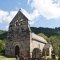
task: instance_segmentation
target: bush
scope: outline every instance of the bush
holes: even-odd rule
[[[5,40],[0,40],[0,55],[3,55],[5,51]]]

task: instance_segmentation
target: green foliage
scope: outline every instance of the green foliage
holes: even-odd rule
[[[4,54],[5,48],[5,40],[7,36],[7,32],[2,30],[0,30],[0,55]]]
[[[0,34],[2,34],[6,31],[1,30],[0,29]]]
[[[41,27],[37,28],[35,27],[31,27],[32,32],[36,33],[37,34],[42,33],[46,35],[48,37],[56,35],[60,35],[58,33],[59,30],[60,32],[60,29],[58,28],[53,29],[51,28],[45,28]]]
[[[16,60],[16,58],[9,58],[4,56],[0,56],[0,60]]]
[[[44,34],[42,33],[37,34],[42,37],[48,41],[48,37]]]
[[[50,28],[45,28],[41,27],[37,28],[35,27],[31,27],[32,32],[33,32],[39,35],[40,36],[44,37],[48,42],[52,44],[53,48],[55,51],[56,55],[58,55],[58,53],[60,42],[60,27],[54,29]]]
[[[48,42],[51,43],[56,54],[57,56],[58,54],[59,47],[60,41],[60,39],[56,36],[53,36],[49,37],[49,38]]]
[[[5,40],[0,40],[0,54],[4,54],[5,46]]]
[[[7,35],[7,32],[2,33],[4,34],[0,34],[0,39],[2,40],[6,39]]]

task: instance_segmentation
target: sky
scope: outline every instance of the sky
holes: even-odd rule
[[[60,0],[0,0],[0,30],[8,30],[9,24],[13,18],[17,13],[19,10],[20,8],[22,12],[29,20],[29,23],[31,27],[46,27],[51,28],[60,27]]]

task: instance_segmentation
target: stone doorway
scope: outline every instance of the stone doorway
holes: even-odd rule
[[[35,58],[37,60],[41,59],[41,50],[38,48],[34,48],[32,52],[32,58]]]
[[[16,46],[15,49],[15,57],[16,55],[19,56],[19,46]]]

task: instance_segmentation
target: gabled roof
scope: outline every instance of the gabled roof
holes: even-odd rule
[[[45,44],[48,43],[44,38],[33,33],[31,33],[32,37],[32,39]]]
[[[15,21],[16,16],[22,16],[26,18],[25,20],[26,20],[30,21],[28,19],[22,11],[20,8],[19,10],[14,17],[10,23],[13,23],[11,22]]]
[[[48,48],[52,45],[51,44],[47,44],[49,43],[45,44],[44,48]]]
[[[45,43],[44,49],[50,48],[50,46],[52,51],[53,49],[53,48],[51,44],[47,43],[46,45]]]
[[[21,10],[20,8],[17,14],[18,14],[18,13],[23,15],[27,20],[29,20],[27,16],[22,12],[22,8]]]

